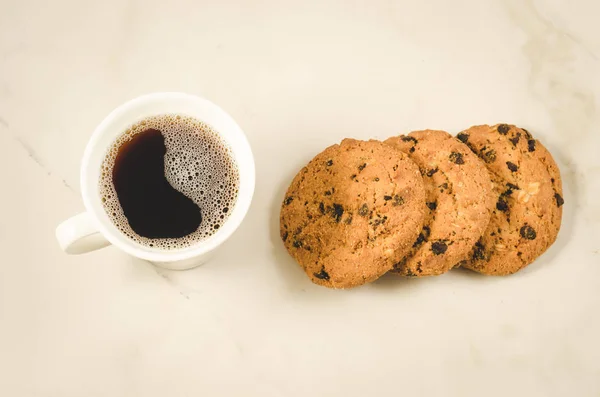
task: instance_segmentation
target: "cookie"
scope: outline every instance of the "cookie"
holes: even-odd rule
[[[423,225],[425,195],[422,178],[418,168],[404,153],[378,141],[360,141],[346,138],[341,143],[329,147],[315,157],[295,176],[284,198],[280,214],[280,231],[285,247],[314,283],[332,288],[350,288],[375,280],[388,271],[409,252]]]
[[[556,239],[561,224],[563,199],[562,186],[559,169],[548,150],[526,130],[512,125],[501,124],[490,127],[486,125],[471,127],[456,136],[485,162],[493,181],[496,202],[488,228],[480,240],[475,246],[470,259],[465,262],[463,266],[480,273],[491,275],[506,275],[514,273],[531,263],[547,249]]]
[[[445,131],[425,130],[390,138],[384,142],[406,153],[419,166],[425,185],[427,210],[423,230],[414,243],[411,251],[394,266],[393,272],[406,276],[423,276],[438,275],[446,272],[466,258],[474,245],[486,229],[489,222],[493,203],[492,186],[489,174],[483,162],[462,143]]]

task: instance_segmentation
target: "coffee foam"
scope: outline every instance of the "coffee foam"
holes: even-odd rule
[[[108,151],[103,162],[100,180],[100,190],[104,209],[115,226],[129,238],[142,245],[163,250],[184,249],[213,235],[227,219],[237,201],[239,182],[239,171],[230,147],[209,124],[188,116],[172,114],[167,114],[146,118],[129,127],[122,135],[117,138]],[[119,148],[137,134],[151,128],[161,131],[166,148],[165,161],[165,177],[172,187],[185,195],[196,203],[201,210],[202,222],[195,232],[180,238],[149,238],[138,235],[130,226],[119,202],[112,180],[112,172]]]

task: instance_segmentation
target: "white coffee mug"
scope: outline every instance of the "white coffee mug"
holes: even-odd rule
[[[155,93],[136,98],[118,107],[107,116],[95,130],[84,152],[80,173],[81,191],[86,211],[63,222],[56,228],[56,237],[62,249],[69,254],[80,254],[101,248],[112,244],[131,255],[151,262],[161,267],[180,270],[192,268],[205,262],[213,251],[233,233],[241,223],[249,208],[255,187],[255,165],[249,142],[240,127],[224,110],[207,100],[196,96],[182,93]],[[229,145],[239,169],[239,193],[229,217],[214,235],[189,247],[181,249],[165,250],[143,246],[124,235],[111,221],[106,213],[101,201],[99,185],[101,166],[107,152],[117,137],[124,133],[131,125],[147,117],[161,114],[179,114],[191,116],[212,126]]]

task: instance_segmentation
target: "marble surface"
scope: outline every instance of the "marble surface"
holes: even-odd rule
[[[600,396],[600,118],[598,100],[600,93],[600,2],[595,0],[317,1],[149,1],[0,0],[0,251],[0,396],[332,396],[504,396],[510,393],[531,396]],[[385,277],[371,285],[348,291],[334,291],[312,285],[286,253],[278,237],[278,207],[288,182],[301,166],[324,147],[345,137],[378,138],[422,128],[440,128],[456,132],[475,123],[514,122],[533,131],[551,150],[561,167],[565,188],[564,223],[557,242],[538,262],[511,278],[484,278],[462,270],[431,279],[407,280]],[[246,221],[211,263],[187,272],[164,271],[110,248],[82,256],[67,256],[60,251],[52,234],[57,223],[83,210],[78,183],[79,160],[92,130],[111,109],[140,94],[169,90],[200,94],[225,107],[247,133],[256,157],[258,186]]]

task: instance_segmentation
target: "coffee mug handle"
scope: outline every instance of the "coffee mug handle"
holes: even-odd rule
[[[83,212],[64,221],[56,229],[56,237],[61,248],[68,254],[81,254],[102,248],[111,244],[97,229],[93,217],[87,212]]]

